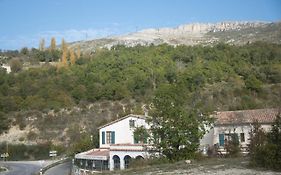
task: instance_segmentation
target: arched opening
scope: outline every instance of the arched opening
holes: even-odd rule
[[[140,156],[138,156],[134,159],[139,160],[143,160],[144,158],[143,157],[139,155]]]
[[[124,158],[124,165],[125,169],[129,168],[130,160],[131,162],[131,157],[128,155],[127,154]]]
[[[115,155],[113,157],[114,166],[114,170],[119,170],[120,168],[120,160],[119,156]]]

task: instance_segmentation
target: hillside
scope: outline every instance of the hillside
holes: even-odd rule
[[[47,144],[48,148],[53,145],[59,146],[62,152],[75,152],[87,149],[97,143],[97,127],[105,123],[129,113],[142,114],[144,105],[148,109],[159,87],[169,84],[176,84],[183,88],[188,98],[187,107],[196,109],[200,111],[213,111],[270,108],[280,107],[281,85],[281,45],[264,42],[256,42],[243,45],[217,44],[204,46],[200,45],[191,46],[181,45],[175,47],[167,44],[144,46],[139,45],[132,47],[127,47],[119,45],[110,50],[106,49],[99,49],[91,55],[80,57],[74,64],[70,63],[63,67],[55,67],[47,62],[42,66],[19,70],[8,74],[0,68],[0,140],[12,144],[42,145]],[[0,151],[5,150],[6,146],[0,143]]]
[[[84,41],[76,42],[71,44],[72,47],[79,45],[81,46],[82,51],[90,53],[100,48],[110,48],[116,45],[123,45],[133,47],[131,46],[142,45],[146,46],[152,44],[157,45],[161,44],[166,43],[170,45],[198,45],[196,44],[209,45],[216,44],[221,42],[231,44],[241,45],[258,41],[281,44],[281,23],[279,22],[272,23],[268,22],[221,22],[216,24],[206,23],[198,23],[183,25],[179,26],[175,28],[170,28],[146,29],[135,33],[131,33],[126,35],[110,37],[88,41]]]

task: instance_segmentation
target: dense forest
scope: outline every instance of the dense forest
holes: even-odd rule
[[[33,110],[45,111],[51,109],[58,110],[62,108],[69,108],[84,103],[91,103],[103,100],[109,100],[113,101],[125,99],[134,99],[139,102],[151,103],[154,93],[158,87],[164,84],[180,84],[188,95],[190,100],[190,104],[199,103],[209,110],[232,110],[276,107],[281,104],[281,45],[258,42],[241,46],[235,46],[224,44],[218,44],[214,46],[179,46],[175,47],[164,44],[157,46],[152,45],[147,47],[143,46],[128,47],[122,46],[114,46],[111,50],[101,49],[90,56],[81,56],[75,63],[68,66],[60,67],[53,66],[47,63],[58,59],[61,55],[60,51],[56,51],[54,56],[46,54],[47,60],[42,53],[35,50],[29,53],[37,53],[38,57],[34,56],[32,61],[45,61],[46,64],[40,67],[17,71],[8,74],[4,69],[0,69],[0,127],[2,131],[7,130],[9,121],[6,116],[11,112]],[[28,50],[23,50],[16,54],[27,54]]]

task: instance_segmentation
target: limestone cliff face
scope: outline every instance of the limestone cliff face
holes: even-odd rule
[[[165,43],[172,45],[178,45],[182,44],[187,45],[194,45],[198,44],[207,45],[214,44],[218,42],[223,42],[231,44],[237,44],[241,45],[249,42],[262,41],[281,44],[281,23],[279,22],[274,23],[264,22],[238,22],[221,22],[213,24],[211,23],[196,23],[183,25],[173,28],[158,28],[146,29],[138,32],[120,36],[110,37],[102,39],[83,42],[83,41],[74,43],[75,45],[80,44],[82,51],[89,52],[94,52],[98,48],[110,48],[115,45],[124,45],[129,47],[137,45],[148,45],[152,44],[157,45]]]

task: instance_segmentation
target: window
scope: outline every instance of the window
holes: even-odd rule
[[[106,143],[109,144],[111,143],[111,131],[107,131],[106,134]]]
[[[109,144],[115,144],[115,131],[106,131],[106,143]]]
[[[240,133],[240,142],[245,142],[245,134],[244,133]]]
[[[130,128],[134,128],[135,126],[135,120],[129,120],[129,124]]]
[[[124,158],[125,169],[128,169],[129,168],[130,160],[131,162],[131,157],[128,155],[127,154]]]

